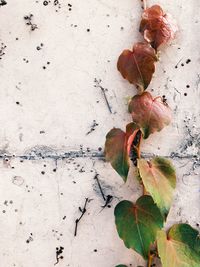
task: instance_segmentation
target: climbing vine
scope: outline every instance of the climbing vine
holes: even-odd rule
[[[146,3],[144,0],[144,10],[142,14],[139,31],[143,36],[145,41],[134,44],[132,50],[124,50],[118,60],[117,67],[123,78],[137,87],[138,93],[129,101],[128,110],[132,117],[132,122],[126,125],[125,132],[120,129],[116,128],[111,129],[106,136],[105,149],[105,154],[106,160],[110,162],[112,166],[126,183],[128,176],[131,163],[136,168],[135,175],[143,188],[143,195],[134,203],[128,200],[124,200],[117,204],[114,211],[116,226],[119,236],[123,240],[126,247],[134,250],[142,256],[147,262],[148,267],[152,266],[155,257],[160,257],[163,267],[200,267],[200,240],[198,231],[193,228],[188,224],[176,224],[166,231],[163,228],[167,218],[173,199],[173,195],[176,184],[176,173],[173,165],[169,160],[162,157],[157,157],[147,160],[141,157],[140,148],[141,142],[155,132],[160,131],[166,126],[170,124],[171,118],[171,110],[165,99],[159,96],[154,97],[146,90],[151,82],[155,69],[155,63],[159,60],[158,51],[160,47],[166,44],[175,37],[177,30],[176,23],[171,15],[165,13],[159,5],[155,5],[149,8],[146,7]],[[116,267],[127,267],[122,264]]]

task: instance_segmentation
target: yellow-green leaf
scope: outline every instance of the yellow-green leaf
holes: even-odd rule
[[[163,230],[158,232],[157,242],[159,255],[161,259],[162,265],[164,267],[200,267],[200,239],[198,231],[193,228],[187,224],[177,224],[172,227],[167,235]]]
[[[116,206],[114,214],[115,214],[115,220],[118,233],[120,237],[124,242],[125,246],[128,248],[132,248],[147,260],[150,247],[156,240],[157,231],[163,227],[163,218],[158,208],[154,203],[152,197],[147,195],[141,197],[137,200],[136,204],[126,200],[122,201]]]
[[[173,198],[173,192],[176,185],[176,177],[175,170],[170,161],[164,158],[160,157],[157,157],[150,161],[147,161],[143,159],[138,159],[138,169],[144,185],[146,189],[151,195],[164,217],[167,215],[171,206]]]
[[[138,128],[135,123],[131,123],[127,125],[126,129],[126,133],[120,129],[118,128],[113,128],[106,136],[105,148],[104,152],[105,154],[106,160],[110,162],[112,166],[118,173],[123,179],[125,182],[127,179],[130,165],[129,161],[130,145],[131,147],[130,140],[133,142],[134,138],[138,132]]]

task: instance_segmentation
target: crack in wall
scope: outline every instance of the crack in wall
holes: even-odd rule
[[[84,150],[82,149],[78,150],[74,150],[64,151],[56,150],[44,147],[41,147],[36,149],[36,148],[26,151],[24,154],[20,155],[14,155],[6,151],[0,151],[0,158],[1,160],[10,159],[15,159],[17,158],[25,160],[36,160],[47,159],[58,160],[62,160],[70,158],[96,158],[99,160],[105,160],[104,154],[102,151],[96,150]],[[170,155],[157,155],[153,153],[143,153],[141,154],[143,158],[151,158],[156,156],[160,156],[165,158],[180,159],[184,159],[199,160],[198,156],[197,155],[189,154],[184,154],[172,152]]]

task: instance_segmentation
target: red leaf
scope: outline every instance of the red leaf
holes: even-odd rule
[[[136,43],[134,46],[132,51],[128,50],[124,50],[120,56],[118,60],[117,67],[123,77],[133,84],[140,87],[142,90],[146,89],[151,81],[153,73],[154,73],[155,69],[155,63],[157,59],[155,51],[149,44],[145,43]]]
[[[156,49],[162,44],[163,44],[167,43],[170,39],[174,39],[175,35],[176,31],[177,33],[178,28],[175,21],[171,15],[170,14],[166,14],[159,5],[155,5],[149,8],[148,8],[143,12],[140,27],[140,32],[144,35],[144,39],[148,42]]]
[[[134,96],[129,104],[129,111],[132,115],[133,122],[137,124],[140,128],[143,134],[143,137],[146,138],[152,133],[162,130],[162,128],[170,123],[171,119],[171,111],[167,104],[163,101],[161,97],[157,97],[153,99],[152,95],[148,92],[144,92],[142,95],[138,95]]]

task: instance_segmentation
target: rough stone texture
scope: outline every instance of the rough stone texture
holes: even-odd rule
[[[116,70],[117,57],[124,48],[131,48],[134,42],[142,39],[138,31],[142,3],[138,0],[117,1],[113,0],[61,1],[46,1],[22,0],[7,0],[5,5],[0,5],[0,75],[1,86],[0,109],[0,142],[0,190],[0,229],[1,267],[51,267],[56,263],[56,247],[65,247],[61,255],[65,258],[60,260],[57,266],[88,267],[111,267],[121,262],[136,267],[144,264],[140,256],[124,247],[123,242],[118,238],[114,224],[113,209],[118,201],[125,198],[135,200],[141,193],[139,185],[131,180],[125,185],[109,164],[104,162],[102,150],[106,133],[112,126],[123,128],[130,119],[127,109],[127,98],[136,93],[135,89],[124,80]],[[165,95],[174,112],[174,119],[172,124],[161,132],[151,136],[142,147],[143,155],[150,158],[153,154],[171,157],[177,170],[178,182],[174,203],[168,219],[168,226],[175,222],[188,222],[198,228],[200,212],[199,147],[199,95],[200,80],[199,65],[200,60],[199,47],[199,31],[200,3],[194,0],[188,1],[173,0],[175,1],[148,1],[148,4],[160,3],[164,9],[175,16],[181,29],[176,40],[168,47],[162,49],[155,76],[148,89],[155,95]],[[97,172],[104,194],[113,196],[110,207],[102,208],[105,203],[95,178]],[[81,214],[79,208],[84,206],[85,198],[89,198],[86,211],[78,226],[77,236],[74,238],[75,221]],[[111,108],[110,112],[105,101],[104,90]]]

